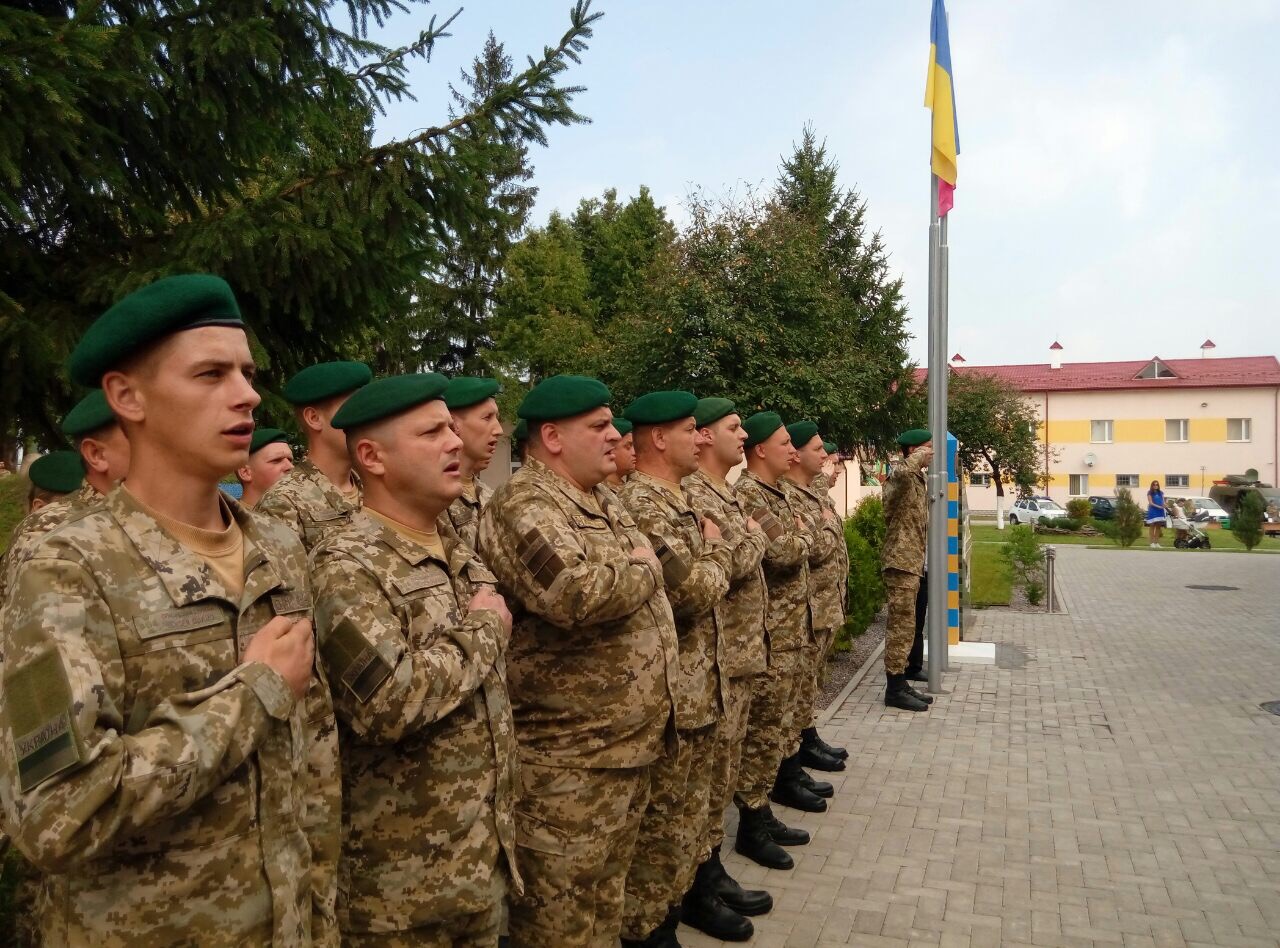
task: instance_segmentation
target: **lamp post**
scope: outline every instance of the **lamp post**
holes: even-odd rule
[[[1205,464],[1200,466],[1201,478],[1201,495],[1204,496],[1205,486],[1205,474],[1206,468]]]

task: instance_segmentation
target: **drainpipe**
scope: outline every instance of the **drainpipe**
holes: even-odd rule
[[[1050,476],[1049,443],[1049,432],[1048,428],[1049,420],[1049,413],[1050,393],[1046,390],[1044,393],[1045,404],[1044,421],[1044,470],[1046,481],[1045,491],[1047,496],[1052,496],[1049,492]]]

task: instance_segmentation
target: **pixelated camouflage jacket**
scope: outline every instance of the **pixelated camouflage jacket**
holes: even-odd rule
[[[256,513],[271,517],[289,526],[301,539],[308,552],[329,532],[344,527],[363,504],[363,495],[358,476],[352,473],[353,481],[357,485],[358,501],[354,505],[345,497],[341,490],[308,459],[303,459],[270,488],[253,508]]]
[[[923,576],[925,567],[928,513],[927,484],[927,464],[922,461],[923,455],[914,451],[910,456],[895,460],[883,486],[882,499],[886,524],[886,532],[881,553],[883,569],[895,569]]]
[[[0,698],[0,798],[7,828],[24,855],[48,876],[41,927],[45,944],[303,945],[311,943],[310,853],[300,820],[308,798],[306,707],[268,665],[239,659],[251,636],[276,615],[309,617],[311,606],[303,549],[292,533],[227,501],[244,537],[244,591],[233,600],[209,566],[171,537],[120,486],[45,536],[22,565],[0,618],[6,660]]]
[[[0,605],[4,600],[6,591],[11,584],[17,566],[35,547],[43,536],[61,524],[77,509],[93,503],[102,496],[86,481],[74,492],[30,513],[16,525],[4,553],[0,558]]]
[[[473,481],[475,494],[474,499],[464,494],[453,501],[439,519],[448,521],[454,532],[466,545],[474,550],[477,546],[479,522],[482,511],[493,495],[493,489],[476,477]]]
[[[704,540],[700,517],[692,508],[682,490],[674,491],[669,484],[642,471],[635,471],[627,480],[620,495],[624,506],[651,543],[662,564],[666,594],[674,615],[679,647],[679,672],[676,691],[677,727],[688,731],[713,724],[723,713],[725,705],[723,659],[719,609],[729,587],[729,574],[732,568],[732,547],[721,540]]]
[[[812,485],[806,486],[785,477],[782,482],[792,501],[792,506],[809,525],[810,532],[815,539],[809,554],[809,586],[812,622],[814,630],[829,630],[838,628],[844,624],[844,591],[847,585],[848,561],[841,520],[832,513],[832,519],[826,518],[828,507],[824,497]]]
[[[480,554],[495,574],[516,620],[507,666],[521,759],[553,766],[628,768],[652,763],[673,736],[675,690],[678,674],[678,648],[673,616],[663,588],[662,571],[631,557],[631,549],[650,545],[625,507],[600,489],[585,494],[533,457],[491,499],[481,519]]]
[[[847,576],[850,566],[847,541],[843,536],[844,520],[830,496],[831,484],[826,474],[819,474],[814,480],[813,485],[814,491],[820,496],[825,507],[831,511],[841,524],[841,546],[838,554],[843,558],[843,572]],[[841,607],[847,612],[849,595],[848,582],[846,581],[842,587]]]
[[[720,527],[725,542],[732,548],[729,591],[719,611],[722,646],[722,672],[731,679],[758,674],[767,670],[765,623],[767,607],[764,573],[762,563],[767,541],[764,532],[747,530],[747,516],[739,499],[730,485],[698,470],[683,481],[690,505],[698,514],[714,521]]]
[[[370,517],[358,513],[347,527],[322,539],[311,555],[318,639],[340,722],[345,842],[339,871],[339,919],[343,931],[382,932],[412,928],[487,910],[491,905],[504,851],[517,892],[521,887],[514,859],[513,816],[516,748],[503,659],[507,636],[497,613],[485,609],[468,615],[466,606],[479,586],[494,586],[494,578],[471,549],[452,537],[443,539],[448,561]]]
[[[780,652],[803,648],[812,641],[809,596],[809,556],[815,540],[809,529],[799,527],[795,520],[798,513],[782,486],[768,485],[748,469],[742,473],[734,486],[744,510],[759,523],[768,541],[763,561],[767,592],[767,610],[766,627],[770,652]]]

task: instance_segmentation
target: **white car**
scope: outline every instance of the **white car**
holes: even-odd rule
[[[1048,497],[1030,497],[1017,499],[1008,514],[1009,522],[1013,524],[1032,524],[1037,522],[1042,518],[1054,519],[1068,517],[1065,509]]]
[[[1193,505],[1197,515],[1202,512],[1206,513],[1211,520],[1219,522],[1229,519],[1230,515],[1216,500],[1208,497],[1187,497],[1184,499]]]

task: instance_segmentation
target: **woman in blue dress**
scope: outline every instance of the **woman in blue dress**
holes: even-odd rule
[[[1166,523],[1165,499],[1159,481],[1153,480],[1147,494],[1147,508],[1145,521],[1148,527],[1150,544],[1151,548],[1159,548],[1162,530]]]

